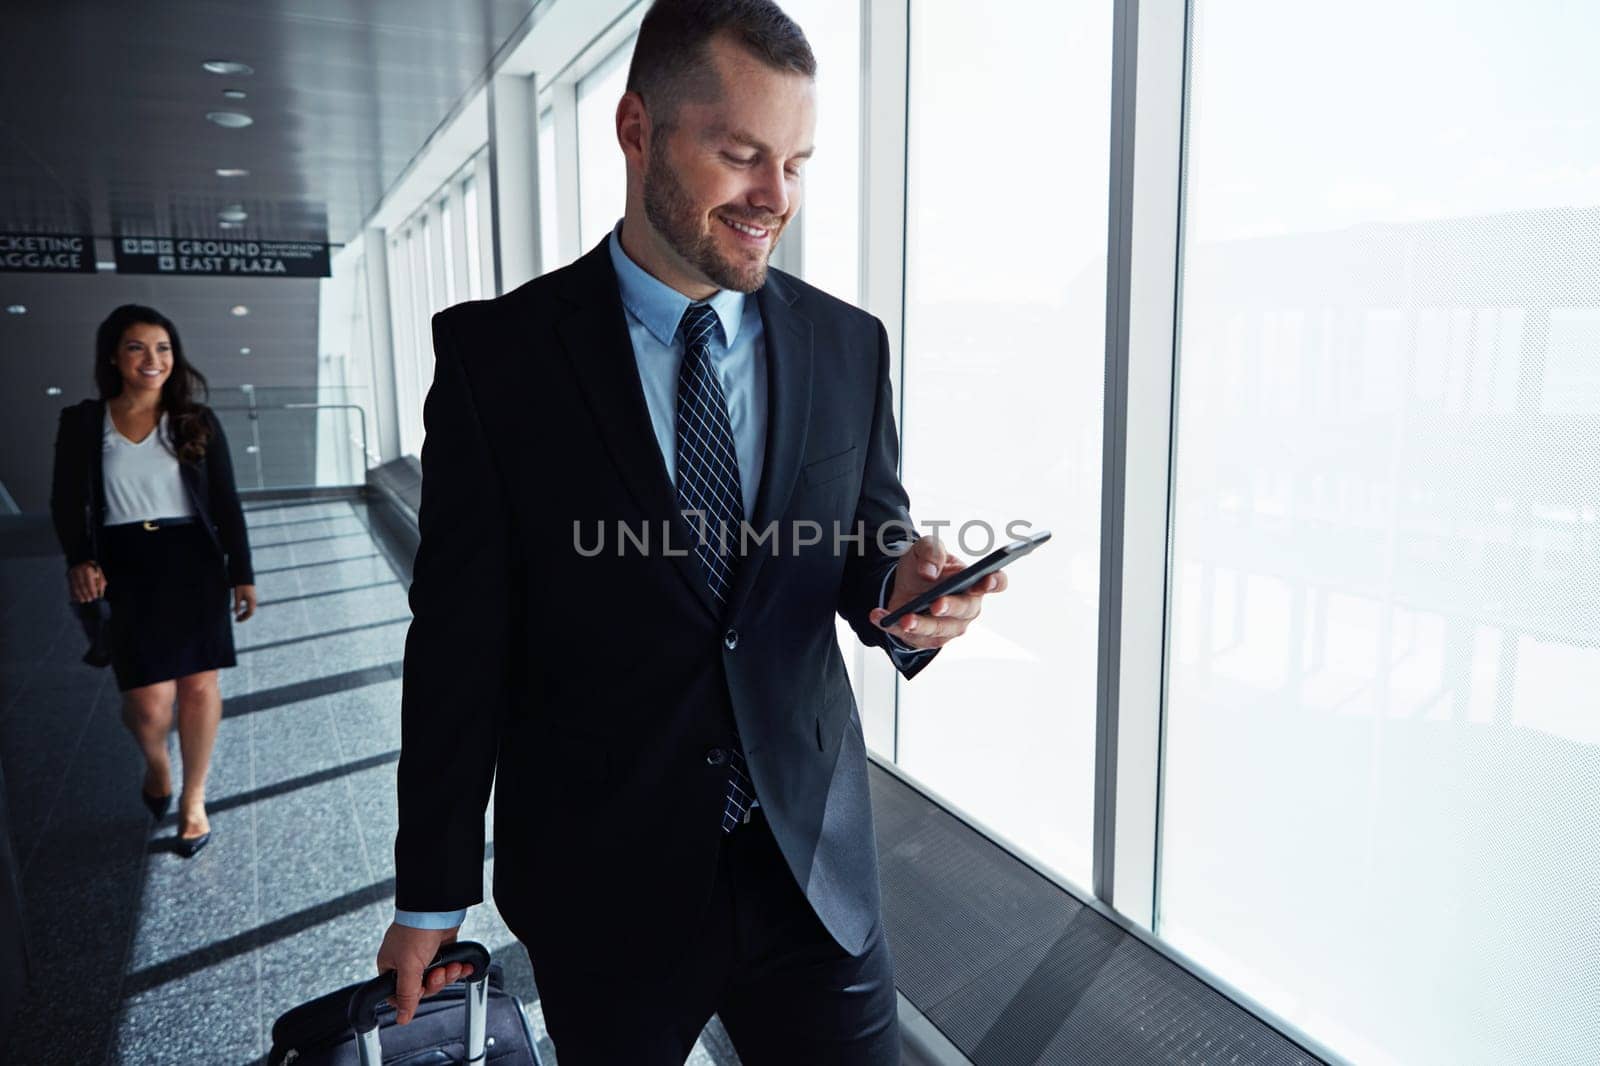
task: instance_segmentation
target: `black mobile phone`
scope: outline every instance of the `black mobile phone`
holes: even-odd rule
[[[1011,542],[936,584],[928,590],[892,611],[881,620],[880,625],[885,628],[891,627],[909,613],[928,614],[935,600],[942,596],[960,593],[979,581],[1029,553],[1049,539],[1052,534],[1047,530],[1042,530],[1025,538]]]

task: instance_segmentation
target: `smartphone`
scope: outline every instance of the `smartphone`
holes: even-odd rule
[[[880,625],[885,628],[895,625],[904,616],[911,613],[928,614],[934,602],[942,596],[960,593],[988,576],[1029,553],[1049,539],[1052,534],[1047,530],[1041,530],[1025,538],[1011,542],[936,584],[928,590],[892,611],[881,620]]]

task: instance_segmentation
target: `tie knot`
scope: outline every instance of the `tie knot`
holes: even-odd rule
[[[679,327],[689,345],[709,344],[718,319],[715,311],[708,303],[690,303],[685,310]]]

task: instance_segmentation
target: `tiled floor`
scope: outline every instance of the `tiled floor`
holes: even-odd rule
[[[404,585],[369,532],[362,503],[336,500],[253,507],[248,513],[260,601],[257,617],[235,627],[239,666],[222,674],[225,705],[208,790],[214,840],[196,859],[184,861],[171,850],[175,818],[152,828],[136,802],[140,760],[117,720],[118,695],[109,674],[76,663],[83,642],[60,596],[60,559],[43,555],[3,560],[4,640],[0,657],[0,743],[23,877],[35,968],[32,998],[0,1052],[0,1061],[20,1063],[255,1064],[266,1053],[273,1019],[295,1004],[372,974],[372,959],[392,911],[394,777],[399,745],[400,664],[409,616]],[[546,1061],[553,1063],[526,954],[507,931],[491,903],[472,909],[463,935],[487,944],[506,969],[507,986],[526,1000]],[[714,1021],[690,1061],[698,1066],[737,1062]]]

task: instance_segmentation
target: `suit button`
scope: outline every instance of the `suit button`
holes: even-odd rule
[[[737,647],[738,641],[738,633],[736,628],[730,627],[726,632],[724,636],[724,645],[729,650],[733,650]]]
[[[708,750],[705,757],[707,764],[715,767],[724,765],[727,761],[728,755],[724,749],[715,747]]]

